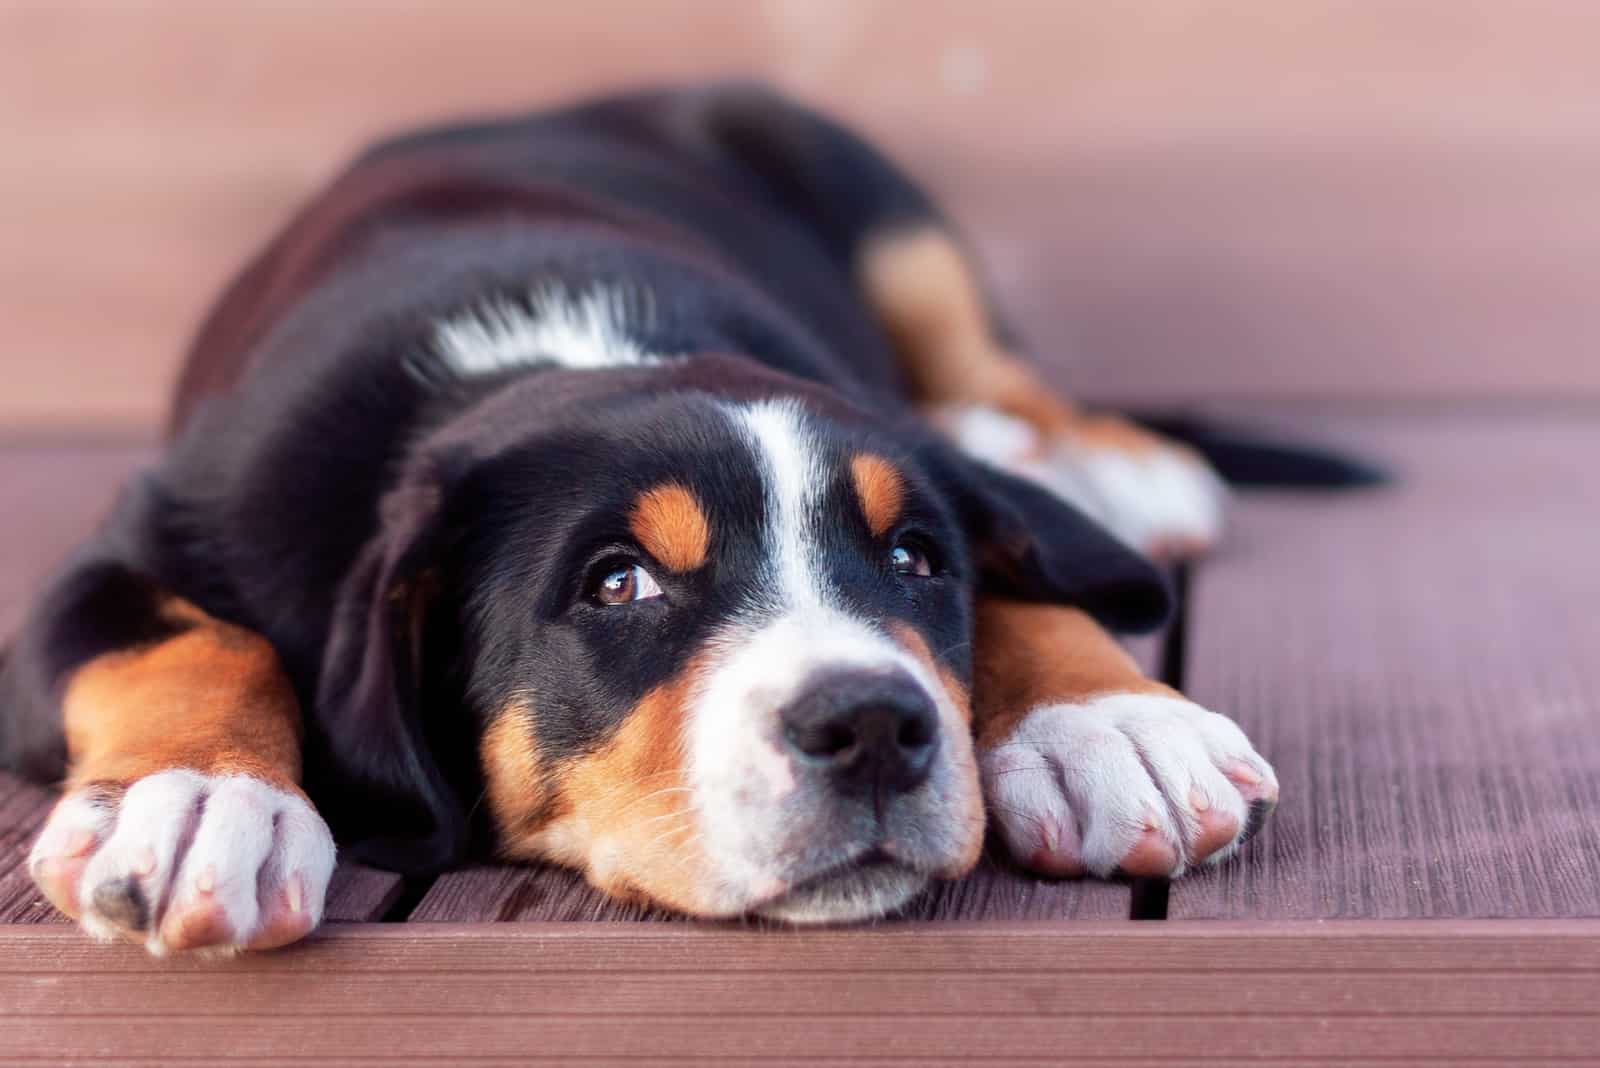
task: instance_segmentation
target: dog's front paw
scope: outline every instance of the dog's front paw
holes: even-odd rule
[[[1049,875],[1114,874],[1177,877],[1187,866],[1224,860],[1260,827],[1277,801],[1279,787],[1273,771],[1232,721],[1175,696],[1125,693],[1099,697],[1077,704],[1046,705],[1030,712],[1005,740],[980,754],[980,770],[991,816],[1017,863]]]
[[[127,786],[97,783],[71,792],[57,804],[29,857],[30,873],[49,901],[97,938],[132,938],[157,955],[176,950],[211,948],[227,950],[271,948],[301,939],[320,922],[326,889],[334,867],[334,844],[327,826],[305,798],[246,775],[208,776],[180,768],[145,776]]]

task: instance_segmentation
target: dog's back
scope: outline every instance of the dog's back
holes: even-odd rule
[[[314,290],[338,283],[342,325],[371,337],[374,320],[391,323],[434,296],[457,306],[472,292],[495,293],[535,275],[562,277],[574,288],[614,279],[651,291],[652,308],[631,326],[655,331],[664,351],[702,351],[718,342],[805,377],[850,381],[892,395],[897,380],[887,339],[854,286],[854,251],[847,236],[818,227],[804,209],[836,190],[840,208],[865,197],[879,214],[931,219],[931,206],[846,132],[830,125],[819,137],[814,118],[761,89],[740,87],[630,94],[506,121],[442,126],[384,142],[369,150],[313,202],[238,276],[202,326],[190,350],[174,401],[172,427],[181,430],[204,399],[237,384],[252,362],[326,354],[328,344],[277,346],[267,339]],[[795,160],[810,160],[810,173],[796,170]],[[302,380],[330,370],[312,367]]]

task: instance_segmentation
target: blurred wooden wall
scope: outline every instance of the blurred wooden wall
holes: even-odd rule
[[[1600,2],[1540,0],[1216,0],[743,0],[393,3],[7,0],[0,8],[0,433],[55,427],[137,432],[155,425],[184,338],[222,281],[289,211],[368,136],[423,119],[526,107],[621,83],[757,74],[855,120],[925,178],[978,240],[1009,304],[1056,376],[1093,396],[1161,401],[1235,397],[1381,399],[1388,402],[1596,397],[1600,384]]]

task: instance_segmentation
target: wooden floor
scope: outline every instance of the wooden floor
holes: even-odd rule
[[[1600,975],[1600,939],[1593,925],[1556,922],[1427,925],[1189,924],[1004,924],[753,934],[612,924],[339,926],[300,950],[218,963],[190,960],[154,963],[132,950],[112,952],[64,931],[0,930],[0,994],[8,1013],[0,1040],[8,1063],[54,1058],[78,1063],[207,1064],[852,1064],[1215,1065],[1593,1065],[1597,1036],[1592,997]]]
[[[13,1014],[0,1036],[0,1057],[170,1061],[177,1050],[168,1021],[180,1021],[184,1057],[270,1064],[291,1057],[369,1057],[394,1045],[384,1063],[588,1058],[695,1063],[702,1055],[774,1063],[871,1054],[874,1063],[998,1059],[1165,1064],[1190,1056],[1233,1065],[1270,1048],[1282,1064],[1432,1062],[1592,1063],[1600,1032],[1600,656],[1600,568],[1594,564],[1600,488],[1586,472],[1600,452],[1600,419],[1555,409],[1545,412],[1250,412],[1247,418],[1380,457],[1399,475],[1391,488],[1336,495],[1266,492],[1240,495],[1227,548],[1187,574],[1185,608],[1174,632],[1137,650],[1146,663],[1205,703],[1238,718],[1279,770],[1284,799],[1273,822],[1236,861],[1171,885],[1036,881],[990,859],[971,878],[936,889],[899,918],[864,929],[804,934],[670,920],[606,903],[564,870],[482,866],[411,886],[384,872],[340,869],[324,934],[309,947],[233,963],[148,962],[136,950],[89,945],[34,894],[21,859],[53,796],[40,787],[0,779],[0,1000]],[[1,625],[148,450],[121,445],[15,444],[0,450]]]
[[[1442,1065],[1600,1064],[1600,300],[1599,5],[1578,0],[1404,0],[1364,5],[1335,0],[993,0],[589,0],[584,4],[120,0],[0,0],[0,641],[45,573],[91,525],[152,440],[185,339],[228,274],[331,172],[371,137],[425,120],[535,106],[620,84],[756,74],[855,123],[911,168],[964,226],[1046,374],[1080,396],[1154,406],[1197,405],[1362,451],[1398,472],[1393,487],[1351,495],[1243,494],[1224,550],[1185,575],[1185,608],[1173,632],[1137,649],[1152,671],[1240,721],[1279,770],[1284,799],[1272,824],[1233,862],[1168,885],[1035,881],[995,860],[870,928],[801,933],[663,920],[604,902],[565,871],[483,867],[408,886],[385,872],[340,869],[325,931],[305,947],[245,960],[152,962],[131,948],[92,946],[36,897],[21,860],[52,799],[48,790],[0,777],[0,1063],[680,1063]]]

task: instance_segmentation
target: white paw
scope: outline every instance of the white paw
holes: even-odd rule
[[[938,420],[962,448],[974,456],[1040,484],[1103,525],[1126,544],[1152,557],[1173,558],[1195,556],[1214,546],[1221,536],[1228,497],[1226,485],[1202,459],[1187,449],[1116,419],[1098,416],[1091,424],[1102,439],[1110,427],[1115,445],[1086,433],[1044,439],[1025,422],[988,408],[973,407],[942,412]]]
[[[1051,705],[1032,710],[1005,741],[979,755],[980,769],[990,815],[1018,864],[1051,875],[1114,874],[1177,876],[1189,865],[1218,862],[1231,855],[1264,821],[1279,796],[1274,771],[1232,721],[1181,698],[1146,694],[1115,694],[1076,704]]]
[[[215,948],[228,950],[270,948],[300,939],[320,922],[326,889],[334,867],[335,848],[326,824],[304,798],[245,775],[211,776],[176,768],[139,779],[125,790],[90,786],[71,793],[56,806],[29,856],[29,870],[45,895],[95,937],[138,939],[155,955],[183,949]]]
[[[1221,536],[1228,497],[1226,486],[1210,467],[1185,450],[1161,444],[1140,452],[1100,446],[1060,443],[1041,458],[1022,463],[1017,472],[1042,484],[1102,523],[1123,542],[1153,557],[1188,557],[1214,546]]]

